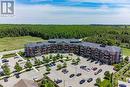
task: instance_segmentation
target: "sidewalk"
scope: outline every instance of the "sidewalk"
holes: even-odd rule
[[[8,51],[0,52],[0,55],[11,54],[12,53],[16,53],[20,51],[24,52],[24,49],[20,49],[16,50]]]

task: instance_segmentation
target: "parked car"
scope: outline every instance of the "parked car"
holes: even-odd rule
[[[34,81],[37,81],[40,80],[36,77],[33,78]]]
[[[82,75],[83,74],[79,73],[75,76],[79,76],[78,77]]]
[[[98,71],[94,73],[96,75],[100,73],[101,71],[102,73],[102,69],[99,69]]]
[[[20,74],[18,73],[16,73],[15,76],[16,78],[20,78]]]
[[[84,70],[88,72],[90,71],[90,68],[85,68]]]
[[[90,58],[86,60],[88,61],[92,60],[90,59]]]
[[[94,62],[94,60],[91,60],[91,62]]]
[[[4,77],[4,82],[8,82],[8,77]]]
[[[97,67],[95,67],[94,66],[93,71],[97,70]]]
[[[69,72],[67,69],[63,69],[62,72],[65,74]]]
[[[68,54],[71,56],[73,56],[73,54],[71,53]]]
[[[128,87],[124,84],[119,84],[119,87]]]
[[[14,59],[20,58],[19,57],[19,56],[15,56]]]
[[[99,69],[98,73],[102,72],[102,69]]]
[[[86,81],[89,83],[94,80],[92,79],[94,78],[90,78]]]
[[[103,62],[100,62],[100,65],[103,65]]]
[[[56,65],[55,63],[51,63],[50,62],[49,67],[52,67]]]
[[[69,77],[71,78],[75,76],[75,74],[71,74]]]
[[[58,79],[53,81],[57,84],[58,84],[62,82],[62,80]]]
[[[69,86],[67,87],[71,87],[73,86]]]
[[[97,61],[94,63],[97,64],[99,62]]]
[[[86,66],[80,66],[81,69],[88,67]]]
[[[4,60],[3,58],[2,63],[9,62],[9,60],[5,59]]]
[[[94,75],[97,75],[99,73],[95,72]]]
[[[18,60],[18,62],[22,62],[24,60]]]
[[[79,83],[79,84],[83,84],[85,81],[83,78]]]

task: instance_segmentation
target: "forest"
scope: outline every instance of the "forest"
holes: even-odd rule
[[[83,39],[85,41],[93,42],[102,44],[111,45],[122,46],[120,47],[130,48],[130,27],[126,25],[34,25],[14,24],[13,25],[9,24],[1,24],[0,27],[0,38],[7,37],[25,36],[29,36],[40,37],[46,40],[52,38],[74,38]]]

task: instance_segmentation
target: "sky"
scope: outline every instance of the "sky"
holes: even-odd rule
[[[0,15],[0,24],[68,24],[79,24],[79,25],[83,24],[87,25],[85,24],[130,24],[130,0],[15,0],[15,14],[12,16],[6,16]]]

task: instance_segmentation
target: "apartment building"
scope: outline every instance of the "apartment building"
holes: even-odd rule
[[[38,56],[50,53],[73,53],[87,58],[91,58],[95,60],[98,60],[107,64],[110,64],[119,63],[121,59],[121,48],[114,46],[110,46],[99,44],[87,42],[84,42],[78,39],[51,39],[46,42],[41,42],[26,44],[25,47],[25,56],[31,57],[36,56]]]

